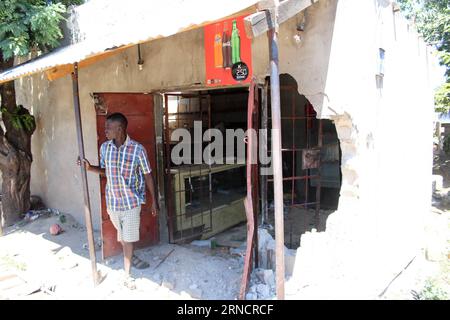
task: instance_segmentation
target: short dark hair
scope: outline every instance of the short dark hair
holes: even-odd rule
[[[125,128],[127,128],[127,126],[128,122],[126,117],[121,113],[113,113],[108,116],[107,117],[107,121],[111,121],[118,122]]]

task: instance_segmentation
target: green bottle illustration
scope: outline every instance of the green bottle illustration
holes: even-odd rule
[[[241,61],[240,56],[240,41],[239,30],[237,27],[236,20],[233,20],[233,23],[231,37],[232,57],[232,63],[234,64]]]

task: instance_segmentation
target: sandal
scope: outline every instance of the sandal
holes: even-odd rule
[[[132,258],[132,266],[138,269],[145,269],[149,267],[150,266],[149,263],[146,262],[137,257],[138,256],[133,255]]]

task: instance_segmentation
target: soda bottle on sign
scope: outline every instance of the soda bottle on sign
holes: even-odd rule
[[[223,66],[222,44],[222,36],[220,30],[220,24],[216,24],[215,27],[216,33],[215,31],[214,42],[214,64],[215,68],[222,68]]]
[[[232,63],[234,64],[241,61],[240,56],[240,42],[239,29],[237,28],[237,24],[236,20],[233,20],[233,24],[231,36],[232,59]]]
[[[231,68],[232,65],[231,60],[231,48],[230,37],[228,33],[228,23],[224,21],[224,28],[222,38],[222,43],[223,63],[223,67],[226,68]]]

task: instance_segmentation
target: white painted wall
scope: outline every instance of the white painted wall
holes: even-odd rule
[[[372,1],[342,0],[338,2],[325,91],[326,97],[319,108],[322,117],[334,119],[341,142],[343,179],[339,209],[328,218],[326,234],[307,234],[302,239],[302,247],[299,251],[296,275],[298,283],[328,287],[327,291],[318,290],[316,295],[324,297],[370,297],[375,292],[380,293],[389,282],[419,251],[422,245],[423,220],[430,207],[431,194],[433,92],[433,80],[437,68],[436,59],[415,32],[399,14],[394,15],[390,1],[376,0]],[[379,48],[386,49],[385,70],[382,88],[377,87],[378,56]],[[339,277],[345,278],[345,284],[339,281]]]

